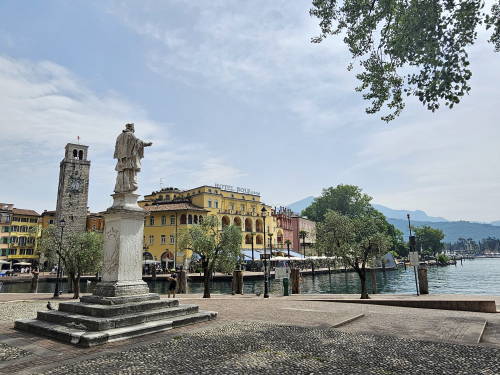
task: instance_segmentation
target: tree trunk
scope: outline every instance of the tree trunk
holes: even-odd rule
[[[72,278],[74,288],[74,292],[73,299],[78,299],[80,294],[80,275],[78,274],[77,276]]]
[[[361,289],[361,295],[360,299],[369,299],[368,293],[366,287],[366,270],[364,269],[358,269],[357,272],[360,279]]]
[[[202,260],[204,275],[204,291],[203,298],[210,298],[210,283],[211,271],[209,268],[209,262],[204,260],[203,262]]]

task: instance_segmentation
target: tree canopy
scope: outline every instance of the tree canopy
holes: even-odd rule
[[[364,215],[356,217],[351,217],[332,210],[328,210],[322,223],[318,223],[316,244],[320,252],[329,256],[335,256],[341,258],[344,264],[348,265],[355,270],[360,278],[361,286],[361,298],[368,298],[366,286],[366,267],[370,261],[373,261],[383,255],[390,247],[391,240],[387,233],[386,223],[383,216],[375,215]]]
[[[414,228],[416,240],[416,250],[428,255],[435,255],[443,250],[444,244],[441,242],[444,238],[444,233],[439,229],[433,228],[429,226],[423,226]]]
[[[314,199],[310,206],[302,211],[302,215],[307,217],[312,220],[320,223],[324,218],[328,210],[333,210],[345,215],[353,217],[361,215],[369,211],[374,210],[370,203],[372,198],[366,194],[364,194],[358,186],[341,184],[335,187],[324,188],[320,197]]]
[[[62,244],[60,237],[60,229],[52,225],[42,230],[39,242],[39,250],[51,263],[55,263],[60,255],[65,271],[73,282],[74,290],[74,298],[79,298],[79,280],[82,275],[98,272],[102,268],[103,252],[103,238],[99,233],[89,232],[74,233],[64,238]]]
[[[204,272],[204,298],[210,298],[209,279],[215,269],[227,272],[234,270],[240,256],[242,236],[240,228],[234,225],[224,226],[221,230],[219,222],[216,216],[207,216],[200,224],[191,226],[181,233],[180,240],[180,247],[184,249],[189,249],[199,256],[200,256]]]
[[[468,49],[476,41],[478,29],[481,25],[493,30],[489,40],[494,46],[495,51],[500,51],[500,0],[496,0],[489,13],[484,11],[484,0],[313,0],[310,14],[319,19],[320,35],[311,40],[317,44],[329,36],[341,34],[352,56],[352,60],[360,64],[360,72],[356,76],[360,83],[356,90],[363,93],[363,98],[372,102],[365,112],[372,114],[383,111],[382,121],[391,121],[399,115],[405,106],[404,96],[415,96],[431,111],[438,109],[443,103],[450,108],[459,103],[462,97],[470,91],[469,81],[472,75],[470,68]],[[348,71],[354,67],[352,62],[348,66]]]

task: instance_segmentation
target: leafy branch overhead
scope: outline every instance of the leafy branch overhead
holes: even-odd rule
[[[372,102],[365,112],[372,114],[382,111],[386,113],[381,118],[387,122],[396,118],[405,107],[404,96],[416,96],[429,110],[434,111],[444,104],[450,108],[459,103],[462,97],[470,91],[469,81],[472,74],[467,49],[475,42],[479,25],[485,25],[486,29],[492,29],[492,34],[489,40],[494,46],[495,51],[500,52],[500,0],[496,0],[488,13],[484,11],[484,0],[313,0],[310,14],[319,19],[321,34],[311,40],[316,44],[331,35],[343,35],[354,61],[359,62],[362,71],[355,76],[361,81],[356,90],[363,93],[363,98]],[[348,69],[352,69],[352,62]]]

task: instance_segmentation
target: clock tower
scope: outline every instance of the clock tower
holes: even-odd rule
[[[56,226],[62,218],[65,220],[64,234],[68,234],[79,232],[85,232],[86,226],[89,179],[90,162],[87,158],[88,146],[77,144],[68,143],[65,148],[65,154],[64,158],[60,163],[60,170],[58,192],[56,211]]]

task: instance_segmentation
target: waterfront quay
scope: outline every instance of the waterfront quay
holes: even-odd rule
[[[202,299],[200,294],[180,296],[179,302],[183,304],[197,304],[202,310],[218,311],[218,320],[111,343],[105,346],[83,349],[33,335],[18,332],[13,329],[13,321],[22,318],[33,318],[39,310],[46,310],[50,294],[5,294],[0,294],[0,373],[26,374],[134,374],[147,372],[162,374],[172,373],[185,374],[199,373],[212,374],[258,373],[341,374],[427,374],[430,368],[435,374],[500,374],[500,314],[349,303],[331,303],[324,299],[358,298],[358,295],[298,295],[287,297],[273,295],[268,299],[251,295],[235,296],[213,294],[211,299]],[[424,299],[448,299],[489,299],[500,305],[500,297],[460,295],[447,296],[433,295]],[[386,295],[374,297],[396,300],[417,299],[413,295]],[[61,301],[69,299],[70,295],[63,295]],[[57,308],[58,302],[52,301],[53,307]]]

